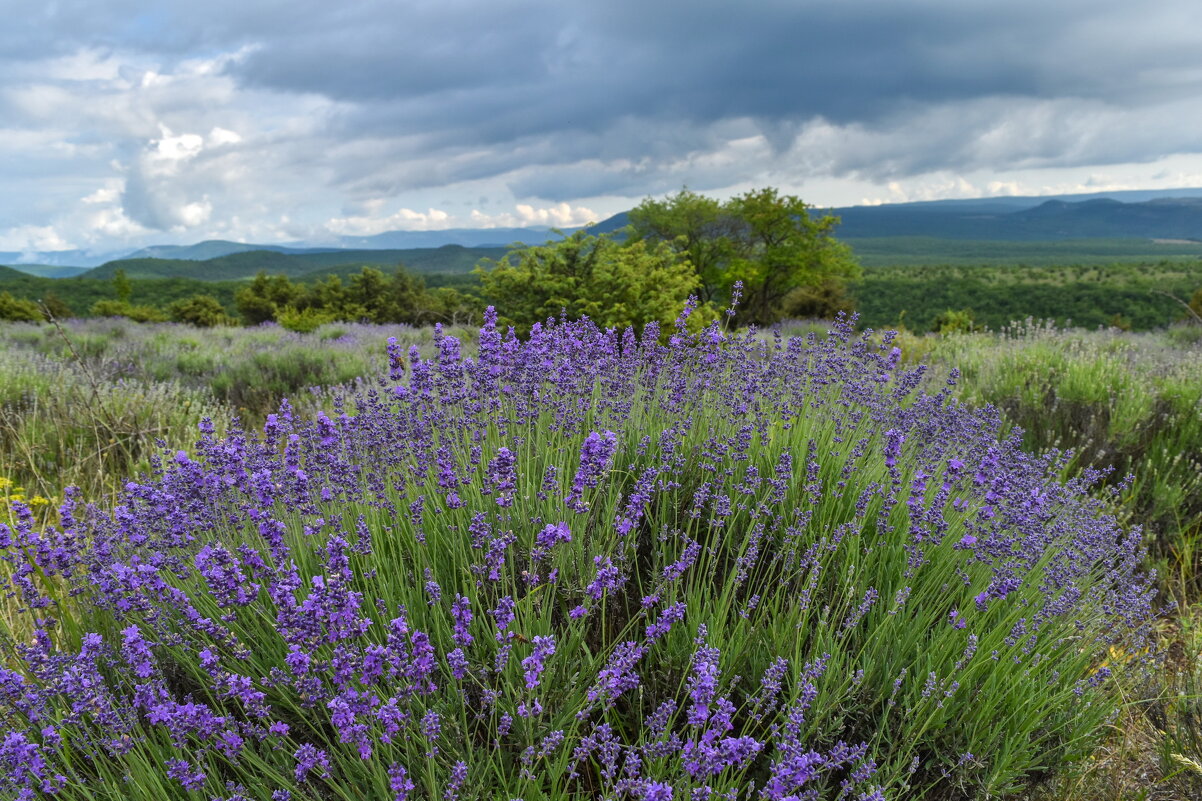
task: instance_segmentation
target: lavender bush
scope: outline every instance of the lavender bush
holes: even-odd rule
[[[588,321],[550,321],[523,340],[499,334],[490,312],[473,359],[462,358],[459,340],[439,334],[432,360],[390,344],[388,369],[377,384],[343,400],[334,413],[303,422],[286,403],[256,434],[203,432],[195,452],[166,456],[151,475],[127,484],[121,503],[109,513],[68,497],[57,529],[37,530],[28,515],[0,532],[0,547],[37,636],[6,641],[0,666],[0,792],[17,798],[368,799],[444,798],[807,799],[1002,797],[1083,755],[1116,705],[1101,653],[1140,646],[1152,611],[1149,579],[1137,572],[1139,532],[1121,530],[1088,495],[1086,481],[1058,483],[1056,457],[1028,457],[1013,438],[999,442],[997,413],[915,392],[924,371],[899,369],[899,351],[839,322],[828,337],[769,341],[726,335],[716,323],[691,336],[685,311],[673,334],[601,331]]]

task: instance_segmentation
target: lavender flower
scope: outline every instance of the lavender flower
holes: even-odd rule
[[[533,640],[533,650],[530,655],[523,659],[521,663],[523,670],[527,689],[534,689],[540,685],[539,678],[545,668],[545,660],[555,653],[556,647],[554,638],[550,636],[535,636]]]
[[[195,449],[158,459],[108,507],[87,506],[71,494],[56,525],[40,526],[18,505],[0,537],[20,637],[10,637],[0,675],[0,797],[95,795],[88,777],[152,770],[161,785],[227,799],[244,799],[260,774],[289,778],[270,795],[280,801],[356,770],[396,800],[419,793],[405,765],[421,764],[422,793],[452,799],[482,794],[632,799],[878,799],[913,779],[897,749],[934,755],[945,742],[974,742],[961,727],[985,727],[960,682],[988,683],[998,708],[1014,708],[1017,692],[1042,693],[1057,732],[1042,732],[1052,754],[1111,701],[1107,670],[1090,673],[1094,651],[1148,631],[1152,585],[1139,571],[1139,533],[1123,532],[1080,484],[1062,484],[1056,459],[1027,456],[1017,439],[999,439],[1000,415],[920,392],[921,371],[905,369],[889,337],[858,336],[844,319],[825,337],[792,340],[692,324],[705,307],[692,303],[665,344],[655,323],[644,333],[601,330],[586,321],[549,320],[522,338],[497,332],[495,310],[484,320],[478,358],[464,358],[458,340],[439,329],[432,361],[388,342],[389,371],[303,415],[284,404],[260,433],[204,426]],[[933,794],[977,793],[979,777],[964,757],[948,777],[925,773]],[[884,716],[898,737],[842,743],[838,731],[871,732]],[[681,662],[685,611],[702,616],[691,660]],[[996,720],[998,738],[1032,736],[1022,720]],[[481,609],[495,640],[473,636]],[[115,640],[86,631],[100,620]],[[837,698],[838,714],[812,706]],[[519,482],[541,476],[526,498]]]
[[[299,782],[304,781],[309,773],[317,771],[322,776],[328,775],[329,763],[328,755],[324,750],[318,749],[311,744],[305,743],[299,747],[294,754],[295,764],[295,779]]]
[[[487,490],[495,494],[496,505],[503,507],[510,507],[513,502],[513,491],[516,487],[516,459],[510,450],[502,446],[488,466],[487,475]]]
[[[452,613],[454,620],[454,631],[452,637],[455,643],[464,647],[471,645],[474,639],[469,630],[473,617],[470,600],[456,593],[455,601],[452,607]]]
[[[581,448],[579,464],[570,493],[566,499],[567,506],[580,514],[588,510],[583,501],[584,492],[588,489],[596,487],[607,468],[617,446],[617,435],[611,431],[605,431],[600,434],[594,431],[589,434]]]
[[[415,789],[415,785],[408,777],[408,773],[404,767],[398,763],[394,763],[388,768],[389,788],[394,794],[394,801],[405,801],[409,798],[409,793]]]

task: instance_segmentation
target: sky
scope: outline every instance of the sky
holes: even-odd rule
[[[260,243],[319,242],[392,230],[585,224],[684,188],[721,198],[772,185],[819,208],[930,199],[1202,186],[1202,4],[1194,0],[826,0],[727,0],[343,0],[0,0],[0,251],[114,250],[217,238]]]

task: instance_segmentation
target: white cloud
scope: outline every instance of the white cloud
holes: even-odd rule
[[[53,226],[22,225],[10,228],[0,233],[0,250],[25,252],[71,250],[74,246],[59,234]]]
[[[84,216],[81,225],[89,242],[127,242],[148,233],[147,229],[127,217],[119,206],[111,206],[94,211]]]
[[[161,136],[149,143],[144,156],[144,162],[152,174],[173,174],[178,171],[180,164],[197,156],[204,149],[204,138],[196,134],[188,134],[174,135],[168,127],[160,123]]]
[[[210,132],[207,139],[207,145],[210,147],[219,147],[225,145],[237,144],[242,141],[241,135],[234,131],[219,127],[214,127]]]
[[[200,201],[188,203],[179,208],[177,216],[182,226],[186,228],[194,228],[208,221],[211,216],[213,208],[207,197]]]
[[[554,206],[543,208],[536,208],[528,204],[518,204],[516,208],[520,226],[531,226],[548,225],[558,227],[577,226],[599,221],[598,215],[590,209],[583,207],[572,207],[566,201]],[[492,224],[487,224],[482,227],[497,227],[495,219]]]
[[[105,204],[119,203],[123,182],[119,180],[111,179],[106,181],[104,185],[81,199],[82,203],[90,205]]]
[[[366,214],[335,217],[327,220],[323,227],[331,234],[350,236],[368,236],[394,230],[427,231],[454,228],[485,228],[542,226],[557,227],[573,227],[599,221],[600,217],[588,208],[561,203],[546,208],[521,203],[514,205],[514,211],[489,214],[473,208],[467,218],[461,218],[439,209],[429,208],[425,213],[402,207],[392,214],[381,216],[377,213],[383,204],[378,198],[359,204]]]
[[[331,218],[325,224],[325,228],[330,232],[337,235],[358,236],[368,236],[393,230],[403,230],[418,231],[437,230],[455,227],[452,217],[445,211],[432,208],[423,213],[407,208],[401,208],[394,213],[385,217],[371,216],[352,216]]]

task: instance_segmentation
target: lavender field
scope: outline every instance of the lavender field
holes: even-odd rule
[[[859,331],[851,320],[795,324],[775,333],[689,327],[687,308],[674,328],[605,332],[586,320],[548,321],[520,339],[487,322],[479,331],[337,324],[303,336],[272,326],[244,330],[96,321],[0,328],[0,571],[10,591],[0,607],[0,797],[86,799],[768,799],[1192,798],[1202,793],[1202,639],[1191,606],[1200,593],[1197,543],[1202,530],[1202,342],[1190,328],[1140,335],[1027,326],[1000,333],[941,337]]]

